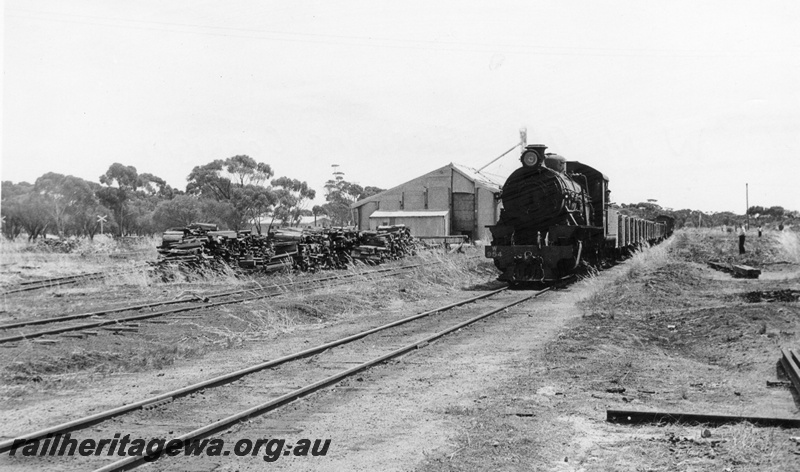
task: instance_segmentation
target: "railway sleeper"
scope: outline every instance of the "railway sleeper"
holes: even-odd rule
[[[174,397],[169,397],[167,398],[161,399],[141,406],[141,410],[150,411],[170,403],[174,400]]]

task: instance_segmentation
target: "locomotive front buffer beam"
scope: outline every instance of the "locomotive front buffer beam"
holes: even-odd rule
[[[556,281],[573,271],[580,258],[581,244],[576,245],[554,246],[517,245],[513,246],[485,246],[485,257],[494,259],[495,264],[503,273],[497,278],[512,284],[530,282],[549,282]]]

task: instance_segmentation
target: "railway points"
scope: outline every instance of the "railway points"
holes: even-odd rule
[[[202,437],[257,414],[271,410],[377,364],[427,345],[436,339],[545,293],[548,289],[524,294],[498,289],[348,336],[344,338],[199,383],[100,413],[16,437],[30,439],[77,430],[93,424],[93,434],[103,429],[102,421],[158,403],[161,408],[169,408],[177,402],[184,401],[200,402],[206,405],[220,403],[214,400],[215,387],[239,380],[237,389],[252,390],[254,398],[260,398],[262,390],[259,386],[269,384],[280,390],[287,390],[276,385],[296,385],[298,380],[291,377],[279,382],[280,366],[288,362],[313,356],[317,364],[304,377],[309,384],[282,393],[267,401],[246,409],[224,408],[232,414],[181,435],[177,439],[185,440]],[[103,467],[97,470],[122,470],[142,461],[142,458],[129,458]],[[363,340],[368,336],[388,330],[390,334],[382,334],[382,340],[391,337],[392,343],[377,346]],[[113,428],[133,428],[137,421],[120,418],[114,421]],[[337,370],[338,366],[348,364],[355,357],[365,360],[357,365],[343,370]],[[6,451],[13,445],[13,441],[5,441],[0,444],[0,452]],[[202,390],[203,396],[187,400],[185,396]],[[459,310],[457,308],[480,301],[484,304]],[[198,406],[192,410],[200,413],[204,407]],[[324,362],[320,362],[320,356],[325,356]],[[445,313],[447,316],[430,316]],[[341,346],[347,349],[332,349]]]
[[[321,286],[333,284],[355,277],[375,274],[384,277],[398,275],[408,270],[418,268],[420,264],[407,265],[334,275],[247,289],[243,289],[206,295],[205,299],[232,297],[238,295],[250,295],[216,302],[205,301],[180,307],[142,314],[78,324],[0,337],[0,344],[89,329],[116,325],[161,317],[174,314],[278,296],[284,293],[287,288],[311,286],[300,290],[312,290]],[[186,304],[193,301],[180,299],[154,302],[110,309],[92,311],[85,313],[17,322],[0,325],[0,329],[4,330],[21,328],[26,326],[67,322],[79,319],[96,317],[174,304]]]

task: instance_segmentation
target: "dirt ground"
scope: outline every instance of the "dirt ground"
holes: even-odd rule
[[[422,470],[785,470],[800,470],[800,447],[790,439],[798,435],[798,430],[754,427],[748,424],[708,428],[690,425],[617,426],[605,422],[605,409],[624,409],[715,414],[798,417],[797,395],[788,388],[768,388],[767,381],[778,381],[776,369],[780,347],[799,347],[800,311],[797,302],[764,301],[750,304],[749,293],[800,289],[800,267],[796,247],[782,248],[775,233],[748,244],[750,252],[744,256],[729,256],[729,260],[746,262],[763,268],[760,280],[738,279],[708,268],[703,262],[712,256],[726,255],[736,250],[732,238],[707,232],[679,233],[670,246],[652,250],[655,254],[625,264],[599,276],[576,305],[582,315],[566,322],[560,332],[526,360],[529,373],[519,372],[494,390],[494,404],[471,409],[460,423],[462,434],[478,437],[488,435],[494,439],[466,448],[454,456],[427,459]],[[502,414],[510,408],[532,416],[509,417]]]
[[[780,347],[800,348],[800,309],[794,295],[800,292],[800,246],[796,235],[767,232],[762,239],[749,238],[747,255],[737,255],[733,236],[702,230],[678,233],[669,243],[653,248],[610,270],[516,307],[275,412],[251,420],[217,436],[231,442],[242,438],[331,439],[325,457],[282,457],[268,464],[261,456],[170,458],[147,465],[144,470],[410,470],[433,471],[468,470],[731,470],[800,470],[800,447],[792,440],[800,431],[743,424],[715,427],[681,424],[622,426],[605,422],[607,408],[767,416],[800,417],[798,397],[791,388],[766,384],[781,380],[776,364]],[[453,282],[445,270],[434,276],[419,271],[413,280],[367,281],[351,287],[352,297],[372,310],[356,310],[344,300],[327,316],[283,318],[283,329],[262,325],[259,339],[254,314],[265,305],[247,305],[223,316],[246,320],[224,324],[231,333],[249,333],[233,344],[179,353],[166,363],[108,364],[98,370],[90,360],[82,368],[53,372],[5,371],[0,417],[5,438],[124,401],[131,401],[330,339],[459,298],[491,286],[492,273],[485,263],[473,262],[469,280]],[[760,279],[735,279],[704,264],[710,259],[749,264],[762,270]],[[215,321],[206,314],[197,323],[208,331]],[[0,466],[25,468],[25,462],[0,462]],[[70,470],[70,466],[47,463],[49,470]],[[33,367],[22,351],[16,361]],[[319,300],[334,299],[333,293],[322,293]]]

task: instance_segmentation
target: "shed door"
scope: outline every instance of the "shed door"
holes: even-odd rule
[[[475,208],[474,195],[467,193],[453,193],[453,232],[471,232],[474,230],[475,218],[474,212]]]

